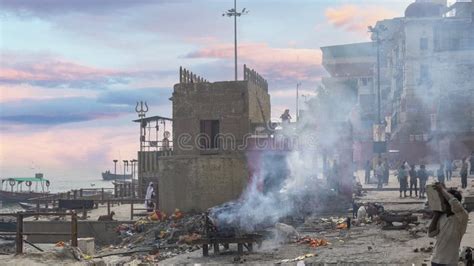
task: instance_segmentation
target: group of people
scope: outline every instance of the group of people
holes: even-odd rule
[[[425,189],[426,183],[430,175],[426,168],[422,163],[417,170],[415,165],[410,165],[406,160],[398,168],[396,173],[397,179],[400,185],[400,197],[408,197],[407,193],[409,190],[409,197],[413,196],[421,198],[425,198]],[[378,160],[375,169],[372,168],[372,163],[367,160],[365,167],[365,182],[366,184],[370,183],[371,171],[374,170],[374,175],[377,181],[377,187],[382,188],[384,184],[388,184],[389,176],[389,166],[386,158],[384,161]],[[461,162],[459,174],[461,178],[461,186],[464,190],[467,186],[467,178],[469,174],[474,175],[474,150],[470,156],[464,158]],[[438,182],[443,183],[452,179],[453,171],[457,168],[453,160],[445,160],[440,166],[436,172],[436,175]]]
[[[412,198],[414,191],[415,197],[425,198],[425,189],[426,183],[429,177],[427,170],[425,165],[421,164],[417,171],[415,164],[410,166],[405,160],[401,165],[397,173],[397,178],[400,185],[399,193],[400,191],[400,197],[407,197],[407,193],[408,189]],[[418,191],[418,186],[419,188],[419,194]]]
[[[384,160],[383,162],[379,160],[374,170],[375,176],[377,179],[378,188],[382,188],[383,184],[388,184],[389,176],[389,166],[387,160]],[[366,161],[365,172],[365,184],[371,183],[370,182],[370,174],[372,170],[372,165],[370,161]]]
[[[462,159],[459,173],[461,178],[461,186],[464,190],[467,186],[467,178],[469,174],[474,174],[474,152],[468,157],[466,157]],[[447,181],[451,180],[452,176],[453,168],[455,168],[454,162],[452,161],[447,160],[443,163],[445,164],[440,164],[440,166],[438,170],[437,171],[437,176],[438,182],[443,183]],[[469,167],[469,163],[470,165],[470,170]]]

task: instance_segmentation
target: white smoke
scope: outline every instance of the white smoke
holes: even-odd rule
[[[319,211],[324,208],[329,195],[336,196],[337,192],[329,188],[323,173],[323,159],[322,150],[333,150],[340,136],[348,132],[338,132],[339,128],[334,126],[342,120],[347,122],[348,116],[347,107],[354,104],[343,99],[338,99],[339,108],[335,109],[333,96],[328,91],[321,87],[322,92],[309,102],[306,112],[299,123],[283,126],[283,130],[278,133],[288,140],[296,140],[297,144],[291,145],[294,149],[281,156],[275,156],[273,151],[262,151],[259,168],[259,172],[252,177],[251,181],[239,201],[230,203],[211,209],[211,214],[220,225],[228,225],[237,227],[244,231],[253,231],[262,226],[272,225],[287,216],[302,216]],[[337,117],[329,115],[338,112]]]

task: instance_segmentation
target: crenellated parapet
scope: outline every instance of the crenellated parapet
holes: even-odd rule
[[[268,91],[268,84],[266,80],[257,72],[253,69],[249,68],[244,64],[244,80],[247,80],[252,82],[258,86],[262,88],[266,91]]]
[[[209,81],[205,79],[182,67],[180,65],[179,74],[180,77],[178,82],[186,84],[191,83],[200,83],[207,82]]]

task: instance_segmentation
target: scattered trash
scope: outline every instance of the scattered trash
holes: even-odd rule
[[[314,248],[322,246],[326,246],[330,243],[327,240],[323,239],[312,238],[308,236],[305,236],[297,241],[298,244],[308,244],[309,246]]]
[[[111,254],[135,254],[132,259],[142,263],[154,263],[185,253],[191,252],[201,248],[193,243],[201,238],[201,233],[205,231],[204,220],[202,214],[186,214],[177,208],[172,214],[168,216],[164,212],[158,211],[153,212],[132,224],[121,224],[116,227],[116,231],[123,240],[121,244],[117,246],[111,246],[107,249],[103,249],[101,253],[93,257],[108,256]]]
[[[346,229],[348,228],[348,224],[345,222],[341,223],[340,223],[336,225],[336,229]]]
[[[304,260],[304,259],[317,256],[318,255],[314,253],[311,253],[307,254],[297,257],[293,259],[284,259],[276,263],[278,264],[292,262]]]

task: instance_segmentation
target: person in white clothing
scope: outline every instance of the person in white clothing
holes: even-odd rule
[[[149,213],[150,212],[153,211],[154,207],[153,199],[155,195],[154,186],[153,187],[153,182],[150,182],[147,188],[147,189],[145,197],[145,207]]]
[[[459,249],[462,238],[466,231],[468,220],[468,214],[461,204],[462,196],[459,191],[454,189],[446,190],[444,185],[437,183],[435,187],[445,201],[447,207],[446,211],[442,212],[435,211],[434,216],[430,224],[428,231],[428,235],[431,237],[436,237],[436,242],[431,261],[433,266],[440,265],[458,265]]]

